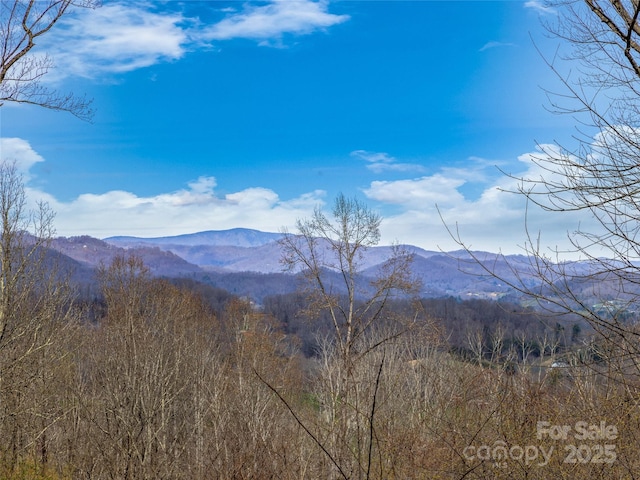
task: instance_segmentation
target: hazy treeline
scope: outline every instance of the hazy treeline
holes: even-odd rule
[[[465,358],[480,356],[487,359],[495,354],[496,343],[500,342],[500,355],[515,354],[520,361],[526,357],[537,358],[554,353],[561,353],[577,345],[581,345],[589,329],[585,324],[575,317],[562,318],[546,316],[540,311],[509,302],[500,302],[483,299],[462,300],[453,297],[441,298],[423,298],[416,303],[415,299],[393,300],[386,309],[398,315],[408,317],[415,315],[423,321],[429,320],[442,337],[441,348],[450,350]],[[263,311],[277,319],[285,332],[296,335],[301,340],[301,352],[307,356],[315,356],[319,347],[319,339],[331,333],[331,323],[326,313],[318,318],[307,310],[307,300],[303,292],[265,297],[262,307]]]

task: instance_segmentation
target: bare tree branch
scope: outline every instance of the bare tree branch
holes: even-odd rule
[[[49,32],[72,7],[97,7],[100,0],[16,0],[8,1],[2,0],[0,7],[0,107],[6,102],[29,104],[36,105],[53,110],[66,111],[81,119],[89,121],[93,116],[91,100],[68,93],[60,93],[42,84],[42,79],[53,66],[52,60],[46,55],[33,55],[32,50],[36,45],[38,38]]]

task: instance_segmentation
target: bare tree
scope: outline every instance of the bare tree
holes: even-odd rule
[[[24,186],[15,164],[3,162],[0,166],[0,337],[0,350],[9,345],[35,328],[32,322],[37,322],[37,318],[19,318],[18,314],[42,286],[42,281],[46,274],[43,264],[45,260],[45,249],[53,234],[53,213],[46,203],[40,203],[36,210],[28,210]]]
[[[377,245],[380,239],[381,217],[356,199],[350,199],[341,194],[335,200],[331,218],[327,216],[320,208],[316,208],[311,218],[297,221],[298,235],[286,232],[281,242],[283,253],[282,263],[288,271],[300,271],[306,280],[313,313],[328,312],[333,327],[334,339],[344,361],[351,359],[354,348],[370,327],[383,320],[389,300],[400,294],[414,294],[417,290],[418,284],[411,274],[410,265],[414,257],[398,245],[392,248],[392,254],[379,270],[374,280],[368,282],[363,276],[365,253],[368,248]],[[375,345],[360,346],[362,353]]]
[[[20,0],[6,1],[2,0],[0,7],[0,107],[5,102],[23,103],[36,105],[55,110],[66,111],[86,121],[92,118],[91,101],[83,97],[78,97],[71,93],[63,94],[42,85],[42,79],[53,66],[52,59],[46,55],[34,55],[32,51],[40,37],[48,33],[73,6],[92,7],[98,6],[99,0]]]
[[[98,275],[106,305],[106,315],[93,331],[87,331],[87,346],[78,362],[82,366],[83,376],[78,376],[77,390],[81,425],[87,436],[87,445],[78,449],[87,453],[77,464],[83,475],[107,476],[111,478],[201,478],[207,462],[207,423],[222,423],[219,418],[212,418],[212,401],[220,401],[221,388],[218,356],[211,325],[213,319],[198,296],[174,286],[163,280],[151,278],[140,258],[117,256],[110,265],[99,270]]]
[[[527,231],[526,251],[531,261],[531,267],[539,282],[534,287],[512,267],[518,281],[501,278],[520,292],[537,299],[540,306],[555,314],[570,314],[583,318],[606,343],[610,344],[611,361],[618,364],[618,373],[640,375],[634,359],[640,354],[640,333],[629,317],[637,316],[640,304],[640,119],[640,4],[636,1],[602,0],[555,0],[547,3],[557,15],[554,20],[544,22],[549,33],[563,42],[559,53],[546,62],[562,83],[562,92],[548,92],[550,108],[555,113],[573,115],[580,124],[570,144],[540,145],[541,153],[533,160],[539,173],[534,176],[509,175],[518,182],[515,192],[527,198],[529,207],[557,213],[586,212],[594,221],[589,228],[581,227],[567,233],[571,247],[569,252],[543,249],[537,233]],[[569,253],[589,262],[589,269],[564,260]],[[453,231],[454,238],[464,247],[466,243]],[[491,273],[500,276],[489,264],[484,266]],[[576,66],[568,75],[566,65]]]
[[[366,251],[379,243],[381,217],[356,199],[349,199],[341,194],[336,198],[331,217],[327,216],[320,208],[316,208],[311,218],[297,221],[298,235],[286,232],[281,242],[283,253],[282,263],[290,271],[299,271],[305,279],[310,302],[310,313],[317,315],[324,313],[329,316],[333,333],[323,347],[318,382],[320,388],[317,393],[324,414],[323,420],[317,424],[315,434],[301,423],[303,427],[325,454],[329,462],[323,476],[340,476],[344,478],[371,478],[375,455],[379,445],[376,427],[378,393],[381,387],[386,345],[417,327],[416,317],[396,316],[388,306],[396,295],[411,295],[417,292],[418,285],[411,272],[412,255],[398,246],[392,248],[391,255],[377,271],[373,280],[365,278]],[[375,354],[381,351],[381,357],[377,359]]]
[[[540,339],[539,379],[533,384],[537,393],[528,401],[520,386],[511,390],[506,406],[526,400],[524,411],[537,408],[547,388],[543,418],[569,418],[578,412],[587,418],[608,418],[623,425],[637,407],[640,388],[640,331],[638,324],[640,292],[640,4],[637,0],[561,0],[548,2],[557,16],[544,22],[548,32],[562,42],[558,53],[546,62],[561,82],[561,92],[547,92],[552,112],[572,115],[579,124],[574,139],[543,146],[534,160],[536,175],[510,175],[517,185],[514,192],[527,198],[528,209],[540,208],[555,215],[578,211],[594,221],[567,233],[571,251],[547,250],[541,246],[542,235],[527,230],[526,250],[532,271],[524,273],[512,264],[515,281],[500,278],[523,294],[537,300],[538,305],[554,316],[578,317],[590,326],[580,340],[583,344],[563,352],[562,328],[558,328],[555,335]],[[627,474],[637,471],[637,464],[628,460],[625,452],[637,442],[636,433],[630,431],[617,442],[618,456],[614,466]],[[526,434],[527,417],[518,425],[506,425],[515,437]],[[501,277],[493,266],[474,257],[490,274]],[[568,254],[583,259],[584,263],[565,261]],[[452,230],[453,237],[466,249],[466,243]],[[492,412],[488,418],[492,423],[501,417]],[[529,281],[532,272],[539,282],[534,284]],[[519,413],[509,410],[509,417],[516,419]],[[510,386],[517,386],[517,380],[511,380]],[[546,479],[552,472],[545,470]]]
[[[49,394],[58,380],[55,373],[62,373],[63,365],[68,365],[65,352],[57,348],[57,343],[63,339],[73,319],[72,292],[56,268],[54,259],[46,248],[53,234],[53,214],[47,205],[42,203],[34,210],[28,210],[24,184],[14,164],[2,163],[0,167],[0,440],[0,470],[3,475],[13,473],[15,467],[27,457],[37,459],[43,470],[49,460],[48,432],[51,426],[67,413]]]

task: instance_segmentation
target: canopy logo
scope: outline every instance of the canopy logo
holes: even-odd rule
[[[612,442],[619,437],[617,426],[608,424],[604,421],[594,425],[584,421],[579,421],[572,425],[553,424],[547,421],[538,421],[536,427],[536,438],[541,441],[546,441],[547,445],[509,445],[504,441],[500,440],[496,441],[491,445],[467,446],[463,451],[464,458],[469,461],[491,461],[497,468],[506,468],[509,462],[516,462],[527,466],[534,465],[541,467],[548,465],[555,452],[564,456],[563,463],[582,464],[588,463],[599,464],[611,464],[617,460],[616,445]],[[563,445],[548,444],[549,440],[555,443],[563,442]]]

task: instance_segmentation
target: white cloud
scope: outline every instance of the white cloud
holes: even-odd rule
[[[368,162],[367,169],[368,169],[377,174],[390,171],[401,172],[408,172],[412,171],[417,172],[421,172],[425,170],[423,166],[418,164],[402,163],[398,163],[397,159],[383,152],[373,152],[362,150],[351,151],[350,155],[355,158]]]
[[[174,13],[157,13],[150,10],[143,4],[129,4],[111,3],[95,9],[78,9],[72,14],[66,16],[44,40],[41,51],[46,51],[53,59],[57,69],[51,72],[56,79],[71,75],[92,78],[106,72],[117,73],[131,71],[165,61],[177,60],[185,54],[189,39],[185,25],[186,20],[182,15]]]
[[[92,194],[81,195],[71,202],[61,202],[49,196],[49,202],[57,213],[56,228],[61,235],[72,235],[87,234],[98,237],[113,235],[132,235],[145,236],[168,235],[214,229],[228,229],[238,227],[253,228],[266,231],[277,231],[284,226],[293,226],[298,218],[309,216],[316,205],[323,203],[324,192],[319,191],[285,202],[272,190],[258,187],[251,188],[221,196],[214,192],[215,178],[205,177],[196,182],[191,183],[187,189],[146,197],[140,197],[130,192],[112,191],[100,195]],[[208,189],[203,189],[203,183],[209,185]]]
[[[259,40],[261,45],[278,44],[284,34],[304,35],[344,22],[350,18],[346,15],[329,14],[327,2],[306,0],[276,0],[271,3],[259,6],[247,4],[241,12],[227,9],[217,10],[227,16],[217,23],[205,25],[198,18],[188,17],[179,12],[158,11],[154,4],[122,2],[106,3],[100,8],[93,9],[79,8],[66,15],[42,41],[35,53],[40,56],[47,54],[54,62],[56,68],[45,77],[48,81],[59,81],[69,76],[92,78],[131,71],[163,62],[175,61],[181,58],[190,50],[200,48],[210,48],[209,42],[228,40],[235,38],[247,38]]]
[[[259,6],[247,5],[241,13],[233,13],[224,19],[203,32],[203,37],[210,40],[226,40],[234,38],[243,38],[263,40],[270,39],[278,39],[285,34],[308,34],[347,21],[350,16],[330,14],[327,10],[329,2],[323,1],[297,0],[276,0],[271,3]]]
[[[550,14],[555,13],[555,9],[547,5],[543,1],[537,0],[529,0],[524,3],[525,8],[530,8],[540,13],[545,14]]]
[[[446,177],[440,174],[415,179],[392,181],[375,181],[371,183],[370,188],[364,191],[367,196],[381,202],[412,208],[419,208],[425,205],[440,203],[455,204],[462,202],[464,198],[456,189],[464,184],[464,180]]]
[[[0,162],[5,163],[15,163],[18,171],[27,179],[29,175],[29,169],[36,163],[45,161],[37,152],[35,152],[28,142],[20,138],[0,138]]]
[[[516,45],[513,43],[494,41],[490,41],[483,45],[479,50],[481,52],[491,49],[505,47],[512,47]]]
[[[101,194],[85,193],[70,201],[61,201],[46,192],[27,184],[26,191],[29,202],[34,206],[37,201],[46,201],[56,213],[55,226],[58,234],[63,236],[90,235],[99,238],[114,235],[158,236],[193,232],[211,229],[227,229],[239,227],[253,228],[266,231],[279,231],[283,226],[293,230],[297,219],[310,216],[316,206],[324,204],[325,191],[317,190],[289,200],[281,200],[277,193],[267,188],[253,187],[224,195],[216,193],[217,181],[213,176],[203,176],[187,184],[187,188],[151,196],[139,196],[131,192],[116,190]],[[0,138],[2,159],[15,160],[24,172],[36,163],[45,160],[31,148],[27,141],[17,138]]]
[[[515,193],[518,189],[518,180],[502,175],[479,175],[486,167],[486,161],[474,161],[468,169],[456,168],[443,168],[433,175],[395,181],[374,181],[364,192],[367,197],[378,202],[391,205],[397,213],[385,217],[383,224],[383,241],[390,242],[395,240],[434,249],[438,247],[445,250],[451,250],[459,248],[445,228],[445,223],[474,249],[494,251],[502,250],[507,253],[523,253],[521,248],[526,242],[526,228],[534,238],[540,231],[542,247],[568,249],[567,232],[576,230],[580,226],[588,231],[597,231],[597,226],[586,212],[562,213],[550,213],[532,205],[528,206],[524,197]],[[557,152],[553,146],[544,145],[537,151],[518,156],[519,170],[514,177],[540,178],[543,173],[547,179],[550,172],[546,172],[533,161]],[[478,197],[470,200],[461,192],[462,186],[481,181],[482,191]]]

